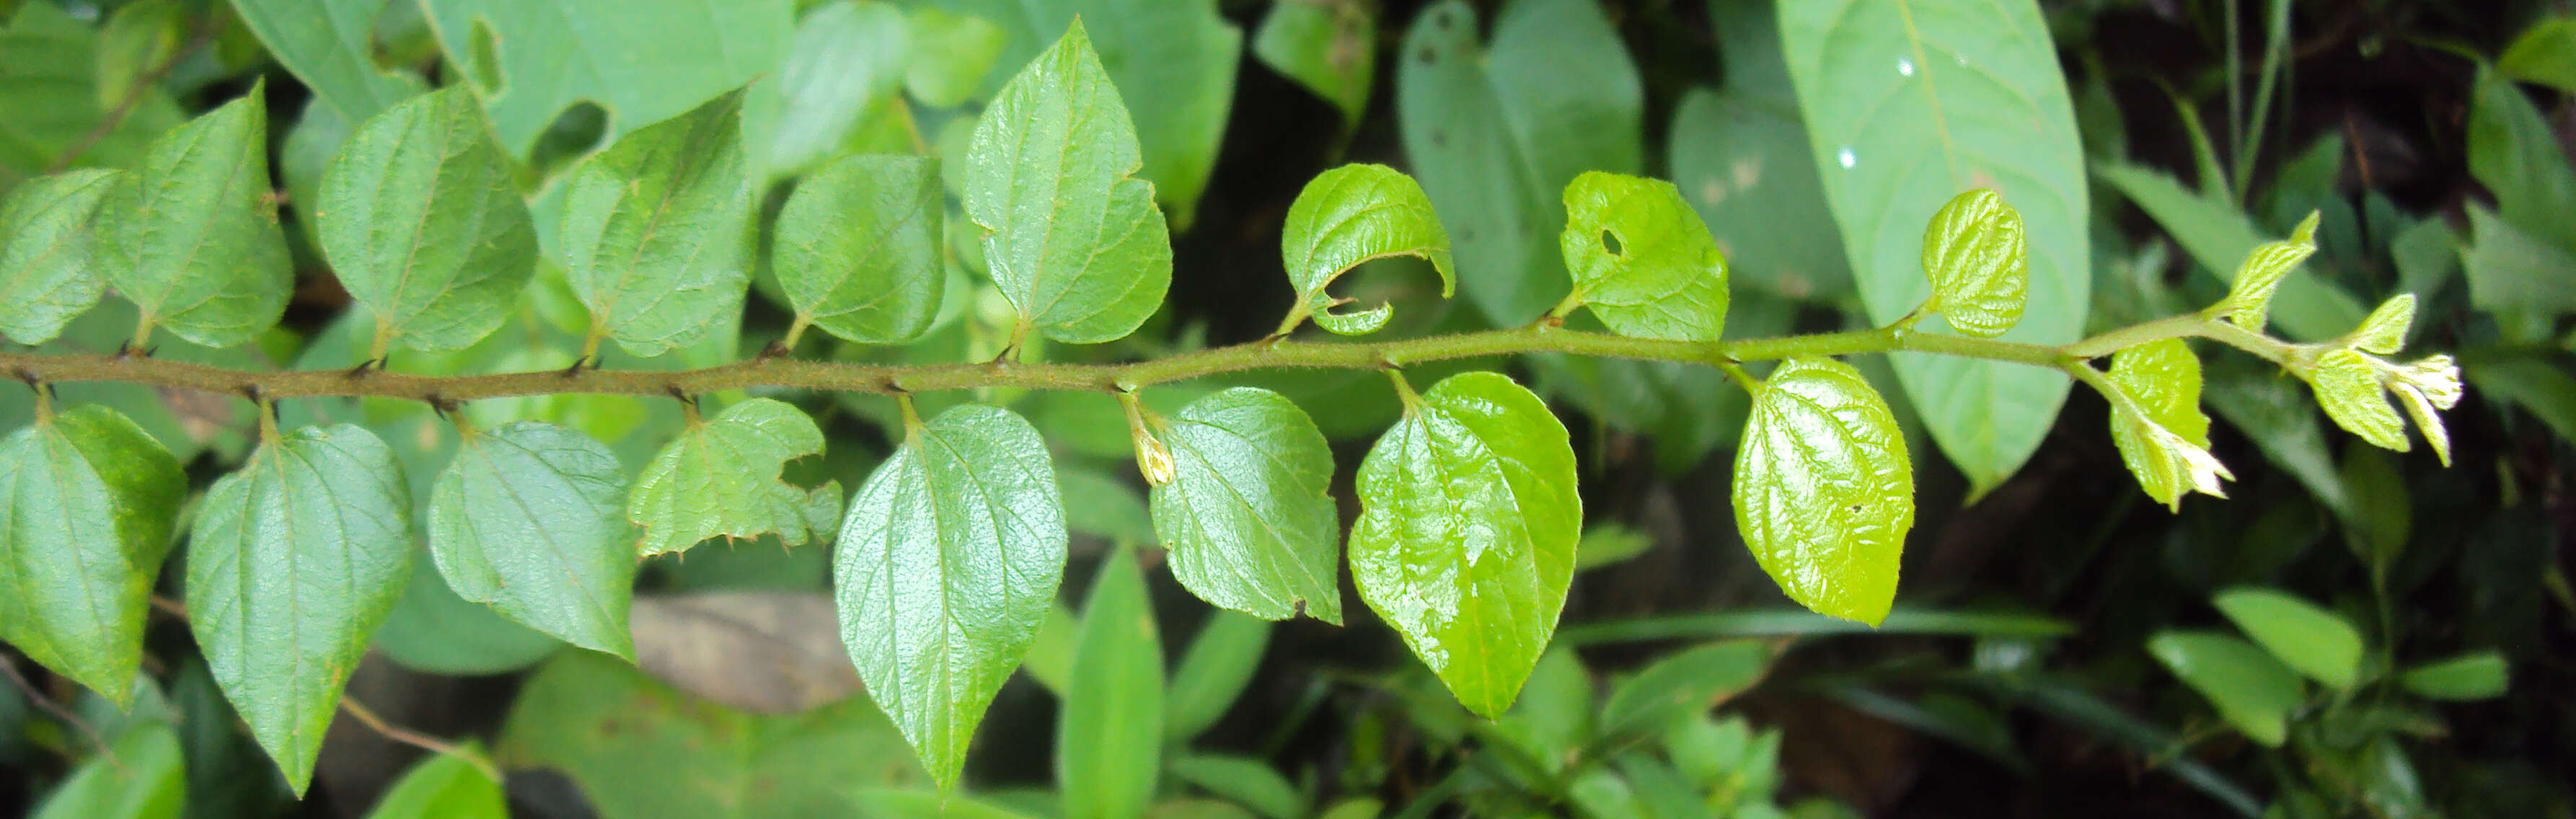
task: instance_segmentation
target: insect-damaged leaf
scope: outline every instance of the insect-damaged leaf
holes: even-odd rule
[[[626,502],[627,516],[644,530],[638,550],[644,556],[681,551],[710,538],[748,539],[774,532],[789,546],[829,535],[840,513],[841,490],[836,480],[810,490],[788,485],[779,477],[786,461],[822,453],[825,437],[809,416],[792,405],[773,399],[753,398],[727,408],[712,419],[692,424],[659,452],[641,474]]]

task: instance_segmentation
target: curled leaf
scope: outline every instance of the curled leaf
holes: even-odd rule
[[[1422,187],[1412,178],[1381,164],[1352,164],[1328,170],[1307,183],[1291,207],[1283,227],[1282,257],[1298,302],[1277,332],[1285,334],[1310,315],[1326,330],[1343,335],[1367,334],[1383,327],[1391,316],[1391,305],[1382,305],[1351,313],[1334,313],[1329,310],[1339,302],[1325,290],[1334,280],[1363,262],[1393,256],[1415,256],[1430,262],[1443,281],[1442,297],[1452,296],[1456,282],[1447,238]]]

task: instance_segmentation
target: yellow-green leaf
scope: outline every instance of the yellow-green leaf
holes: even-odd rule
[[[1943,316],[1953,329],[1970,336],[1989,337],[2001,335],[2019,322],[2027,301],[2029,274],[2022,216],[1992,188],[1975,188],[1953,198],[1933,215],[1923,237],[1922,266],[1932,285],[1932,297],[1926,308]]]
[[[1797,358],[1784,363],[1760,385],[1737,452],[1732,496],[1738,527],[1757,561],[1791,599],[1820,613],[1876,625],[1886,618],[1895,594],[1904,540],[1914,521],[1912,468],[1902,433],[1886,403],[1855,368],[1830,358]]]
[[[1572,291],[1554,312],[1560,317],[1577,305],[1587,306],[1607,327],[1625,336],[1711,342],[1720,338],[1729,305],[1727,263],[1705,224],[1671,182],[1599,171],[1587,171],[1567,185],[1562,195],[1567,220],[1558,245],[1572,280]]]
[[[1391,316],[1391,306],[1385,304],[1351,313],[1334,313],[1329,309],[1341,302],[1326,289],[1337,278],[1365,261],[1394,256],[1415,256],[1429,261],[1442,279],[1444,299],[1454,294],[1455,278],[1447,236],[1420,185],[1410,177],[1380,164],[1352,164],[1328,170],[1307,183],[1289,210],[1282,232],[1282,258],[1298,301],[1279,332],[1288,332],[1309,315],[1328,331],[1348,335],[1366,334],[1382,328]]]

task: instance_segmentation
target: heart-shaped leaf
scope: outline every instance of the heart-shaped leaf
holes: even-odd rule
[[[122,705],[128,704],[141,656],[144,621],[150,592],[169,547],[176,515],[188,489],[177,459],[135,423],[105,405],[85,405],[57,415],[40,409],[36,423],[0,440],[0,637],[41,664]]]
[[[861,154],[837,160],[801,179],[777,218],[773,264],[779,285],[801,320],[848,341],[879,345],[905,344],[928,332],[942,301],[947,280],[942,253],[944,207],[937,161],[918,157]]]
[[[278,322],[292,287],[292,266],[270,196],[264,86],[255,84],[249,93],[156,138],[142,161],[117,181],[101,206],[94,257],[109,285],[140,309],[138,340],[157,326],[204,347],[227,347],[249,341]]]
[[[1970,336],[1989,337],[2001,335],[2019,322],[2027,302],[2029,277],[2022,217],[1992,188],[1977,188],[1959,194],[1934,214],[1923,236],[1922,266],[1932,285],[1932,297],[1926,309],[1943,316],[1953,329]]]
[[[1171,479],[1151,488],[1154,529],[1169,553],[1171,572],[1182,585],[1213,605],[1276,620],[1304,613],[1337,625],[1341,623],[1338,510],[1328,495],[1334,465],[1326,439],[1303,410],[1277,392],[1238,386],[1203,397],[1171,416],[1146,419],[1153,435],[1168,450],[1173,467]]]
[[[1712,342],[1721,336],[1728,306],[1727,264],[1704,222],[1671,182],[1590,170],[1578,177],[1564,189],[1563,202],[1568,217],[1559,246],[1574,287],[1553,314],[1562,316],[1578,305],[1586,306],[1608,327],[1625,336]]]
[[[457,86],[410,99],[365,122],[349,139],[323,178],[314,212],[317,240],[342,285],[380,321],[374,355],[381,356],[385,342],[398,340],[415,349],[444,352],[472,345],[503,323],[534,270],[537,252],[532,220],[515,184],[512,168],[490,136],[479,107],[466,88]]]
[[[1757,561],[1791,599],[1820,613],[1876,625],[1884,620],[1895,594],[1904,539],[1914,520],[1912,468],[1903,436],[1887,404],[1855,368],[1833,359],[1799,358],[1782,363],[1758,389],[1737,453],[1732,497],[1740,532]]]
[[[542,422],[523,421],[463,435],[454,459],[432,485],[428,517],[428,542],[434,561],[450,587],[466,600],[487,604],[503,616],[576,645],[632,659],[632,640],[627,621],[637,565],[632,529],[622,513],[628,484],[619,460],[605,445],[583,433]]]

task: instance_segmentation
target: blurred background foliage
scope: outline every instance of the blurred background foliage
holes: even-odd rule
[[[2038,4],[2081,140],[2083,232],[2060,322],[2099,330],[2209,303],[2244,251],[2317,211],[2319,251],[2274,308],[2291,336],[2337,335],[2387,295],[2417,293],[2416,349],[2456,353],[2470,381],[2451,468],[2330,433],[2297,385],[2239,356],[2212,359],[2213,450],[2236,468],[2231,500],[2160,509],[2123,472],[2097,397],[2068,399],[2053,424],[2019,424],[2028,458],[1966,458],[1905,392],[1888,389],[1918,455],[1921,514],[1896,612],[1875,632],[1795,610],[1752,563],[1722,502],[1746,399],[1709,368],[1549,357],[1425,366],[1421,384],[1455,368],[1505,368],[1540,386],[1575,430],[1591,526],[1556,645],[1504,720],[1473,719],[1359,606],[1349,629],[1212,612],[1161,574],[1117,404],[1094,393],[924,395],[924,414],[965,399],[1016,405],[1054,444],[1077,544],[1065,598],[983,728],[963,794],[942,801],[856,684],[833,630],[824,548],[720,543],[649,563],[633,617],[640,667],[563,646],[460,599],[421,571],[349,690],[390,723],[464,744],[435,757],[344,718],[333,725],[314,793],[298,804],[238,726],[176,620],[155,620],[136,707],[125,713],[8,655],[24,683],[0,690],[0,808],[71,817],[519,816],[1826,817],[1850,815],[2576,817],[2576,588],[2576,333],[2575,12],[2562,0],[2052,0]],[[62,167],[121,165],[176,122],[266,82],[281,210],[305,273],[285,327],[238,349],[162,344],[160,356],[243,367],[344,367],[361,357],[367,330],[314,253],[298,211],[352,125],[425,86],[473,83],[548,233],[556,177],[608,140],[748,82],[744,129],[773,213],[798,173],[852,151],[957,156],[985,97],[1079,12],[1129,105],[1177,245],[1172,300],[1144,333],[1108,346],[1027,350],[1057,361],[1141,357],[1261,337],[1291,301],[1276,255],[1282,215],[1307,178],[1345,161],[1386,161],[1420,176],[1452,228],[1467,283],[1447,302],[1416,262],[1390,259],[1353,276],[1350,296],[1398,304],[1393,334],[1517,324],[1559,292],[1556,190],[1581,169],[1638,172],[1675,179],[1727,248],[1735,282],[1731,337],[1871,324],[1825,185],[1835,157],[1809,140],[1807,122],[1878,100],[1801,98],[1766,0],[836,0],[0,1],[0,190]],[[251,408],[239,400],[115,385],[65,385],[65,400],[112,404],[165,441],[203,482],[245,452]],[[549,269],[502,333],[455,355],[397,355],[393,369],[448,374],[561,367],[574,360],[585,313]],[[672,401],[561,395],[472,404],[477,424],[543,417],[609,441],[635,469],[680,421]],[[1372,373],[1284,372],[1244,376],[1304,402],[1350,467],[1397,407]],[[799,354],[920,363],[992,358],[1006,341],[1008,310],[990,290],[958,285],[931,338],[900,350],[841,345]],[[794,476],[857,485],[885,449],[894,405],[874,396],[782,395],[817,415],[832,443]],[[455,444],[451,427],[408,402],[288,401],[289,423],[347,419],[376,429],[424,484]],[[732,360],[779,337],[787,318],[765,278],[739,329],[674,355],[605,365],[678,368]],[[112,350],[133,322],[111,299],[49,348]],[[977,242],[952,229],[956,282],[981,281]],[[1959,65],[2036,42],[1951,41]],[[29,393],[0,389],[0,422],[23,423]],[[1154,390],[1166,412],[1218,383]],[[1906,9],[1941,15],[1973,3],[1915,0]],[[1860,360],[1884,388],[1896,366]]]

